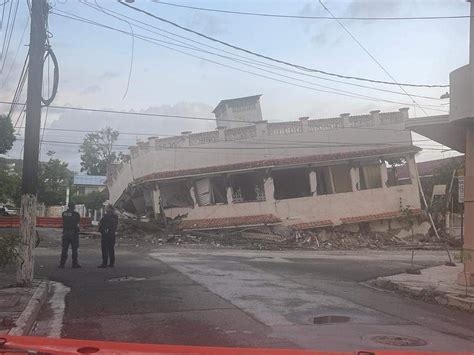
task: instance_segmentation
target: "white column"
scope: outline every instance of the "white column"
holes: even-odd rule
[[[228,186],[226,190],[227,201],[227,205],[228,203],[229,205],[233,203],[232,189],[231,186]]]
[[[275,201],[274,194],[274,185],[273,178],[270,176],[269,176],[265,179],[264,183],[264,187],[265,197],[266,201],[270,202],[274,202]]]
[[[352,186],[352,191],[354,192],[359,190],[359,168],[357,167],[352,167],[350,171],[350,174]]]
[[[193,201],[193,207],[194,209],[197,205],[196,192],[194,186],[191,186],[190,189],[190,195]]]
[[[317,176],[315,171],[311,171],[309,174],[309,178],[310,184],[311,194],[314,196],[318,195],[317,194]]]
[[[388,174],[388,172],[384,161],[380,166],[381,171],[382,187],[383,188],[387,188]]]

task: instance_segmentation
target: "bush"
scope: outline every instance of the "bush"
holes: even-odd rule
[[[0,235],[0,267],[4,268],[9,265],[15,262],[19,256],[18,251],[19,240],[19,236],[6,234],[8,235]]]

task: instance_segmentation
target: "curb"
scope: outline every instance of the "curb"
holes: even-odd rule
[[[382,278],[373,280],[371,284],[379,288],[398,292],[402,294],[408,295],[426,302],[436,303],[441,305],[454,307],[461,310],[474,311],[474,302],[471,297],[467,299],[459,297],[454,294],[445,293],[420,287],[404,285]]]
[[[8,335],[17,336],[21,336],[28,335],[39,313],[41,308],[45,302],[49,291],[49,283],[42,280],[39,284],[35,292],[25,308],[16,321],[16,326],[8,331]]]

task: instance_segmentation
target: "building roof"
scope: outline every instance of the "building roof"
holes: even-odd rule
[[[256,215],[235,217],[219,218],[198,219],[194,220],[183,220],[178,226],[179,229],[184,230],[208,230],[226,228],[230,228],[238,226],[256,226],[261,225],[276,224],[281,223],[281,220],[277,217],[271,214],[264,214],[262,215]]]
[[[221,100],[217,106],[216,106],[212,112],[213,113],[222,105],[228,104],[230,105],[244,101],[257,101],[262,95],[260,94],[258,95],[256,95],[238,98]]]
[[[418,171],[420,177],[426,177],[433,176],[434,171],[440,167],[447,164],[451,162],[457,162],[462,163],[464,160],[464,156],[457,156],[453,157],[428,161],[417,163],[417,167]],[[397,169],[397,175],[399,180],[408,179],[409,175],[408,167],[405,165]]]
[[[106,176],[88,175],[75,175],[74,177],[73,184],[76,185],[99,186],[105,186],[105,184]]]
[[[422,149],[411,145],[411,146],[392,147],[368,150],[343,152],[328,154],[313,155],[251,161],[247,162],[189,169],[177,170],[158,172],[147,175],[135,180],[135,183],[140,183],[148,181],[154,181],[174,178],[195,176],[212,174],[216,173],[231,172],[242,170],[269,168],[280,166],[291,166],[305,164],[330,162],[331,161],[347,159],[353,159],[371,157],[376,157],[393,154],[399,154],[416,153]]]

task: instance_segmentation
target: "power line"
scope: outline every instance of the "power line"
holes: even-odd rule
[[[184,47],[176,44],[163,41],[150,37],[138,35],[134,35],[139,39],[176,52],[221,66],[249,74],[286,84],[314,91],[334,94],[342,96],[362,99],[372,101],[386,102],[408,106],[412,103],[401,102],[368,96],[328,87],[334,91],[323,90],[294,83],[246,70],[219,62],[203,57],[199,56],[174,48],[155,42],[167,43],[171,45],[182,47]],[[128,35],[133,35],[129,32],[125,31],[109,26],[100,24],[80,17],[76,15],[71,16],[61,14],[56,12],[52,12],[54,15],[59,16],[109,29]],[[316,86],[323,87],[325,86],[292,77],[266,70],[248,64],[246,65],[265,72],[267,72],[292,79],[297,81],[309,83]],[[431,105],[430,110],[442,112],[447,112],[449,111],[432,108],[431,107],[437,107],[440,105],[432,105],[426,104],[427,109]],[[234,59],[207,51],[198,50],[239,62],[239,60]],[[185,47],[194,51],[196,48],[189,47]]]
[[[134,22],[133,26],[140,28],[157,35],[189,46],[189,43],[183,42],[149,29],[152,28],[171,35],[206,47],[241,58],[248,62],[259,65],[283,71],[289,72],[322,80],[353,86],[384,92],[402,95],[406,94],[396,91],[358,84],[317,76],[267,63],[266,62],[257,60],[210,45],[163,29],[148,23],[117,12],[107,8],[107,11],[116,15]],[[440,101],[440,97],[434,97],[410,94],[414,97],[422,98]],[[80,1],[83,3],[94,9],[99,10],[98,8],[86,1]],[[138,23],[146,26],[150,28],[147,28],[136,24]],[[56,10],[63,13],[68,14],[67,12]],[[79,18],[79,16],[73,15]],[[199,48],[198,46],[193,48]]]
[[[2,82],[1,87],[3,88],[6,82],[8,82],[8,78],[9,79],[11,74],[13,71],[13,67],[15,63],[20,49],[23,42],[24,36],[28,27],[29,21],[30,18],[28,17],[23,30],[20,40],[16,49],[15,54],[12,61],[7,74],[3,81]]]
[[[52,109],[80,111],[93,112],[108,113],[113,114],[120,114],[132,116],[156,117],[175,118],[179,118],[193,120],[216,121],[216,119],[214,118],[205,117],[182,115],[156,114],[150,113],[141,112],[125,111],[105,109],[88,108],[80,107],[68,106],[52,105],[47,106]],[[383,130],[384,131],[390,130],[401,131],[407,131],[403,130],[391,128],[381,128],[379,129],[375,127],[367,127],[367,129]],[[21,103],[19,102],[15,103],[8,101],[0,101],[0,104],[8,104],[16,106],[19,105],[25,105],[25,103]],[[224,119],[220,119],[220,121],[231,122],[237,122],[242,123],[242,121],[236,120]],[[360,127],[360,129],[366,129],[365,127]]]
[[[438,85],[416,84],[398,83],[364,78],[344,75],[307,67],[298,64],[294,64],[283,60],[278,59],[252,51],[209,36],[183,26],[176,23],[153,14],[147,11],[137,8],[119,0],[119,3],[135,11],[145,14],[158,20],[166,23],[209,40],[246,53],[262,58],[299,69],[305,71],[316,72],[327,75],[342,78],[390,85],[398,85],[414,87],[427,87],[431,88],[440,87],[449,87],[449,85]]]
[[[319,0],[319,2],[324,9],[330,14],[347,34],[351,37],[366,54],[385,72],[392,81],[396,82],[399,87],[413,102],[415,104],[421,109],[426,117],[428,114],[414,99],[396,80],[390,73],[375,57],[348,29],[340,20],[336,18],[330,10],[323,4],[322,0]]]
[[[17,13],[19,5],[19,0],[17,0],[12,22],[10,33],[8,36],[8,39],[5,46],[5,41],[4,43],[4,47],[2,47],[2,52],[4,55],[2,59],[2,64],[0,69],[0,73],[3,73],[4,67],[6,62],[6,58],[7,58],[12,36],[14,29],[17,16]],[[7,22],[7,27],[5,33],[6,37],[7,36],[8,30],[8,24]]]
[[[314,16],[294,15],[278,14],[262,13],[238,11],[225,10],[221,9],[197,7],[193,6],[165,2],[161,1],[156,1],[156,4],[196,10],[203,11],[222,13],[250,16],[270,17],[277,18],[311,19],[314,20],[333,20],[336,18],[324,16]],[[375,21],[394,21],[417,20],[428,20],[451,19],[461,19],[470,18],[470,15],[458,15],[456,16],[429,16],[407,17],[338,17],[335,19],[344,20],[352,20]]]

